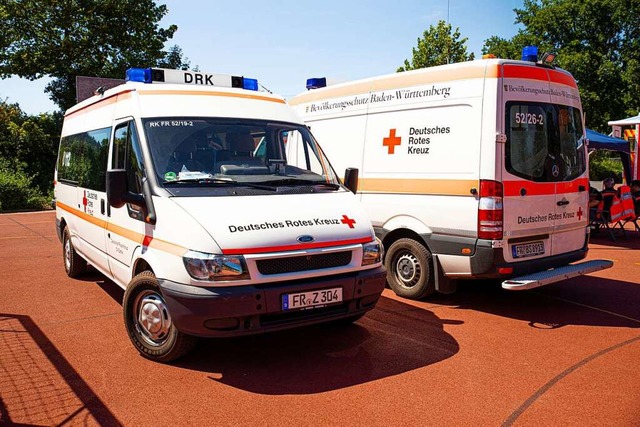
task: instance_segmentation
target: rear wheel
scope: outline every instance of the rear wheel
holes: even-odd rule
[[[85,272],[87,268],[87,263],[76,251],[71,241],[69,229],[65,226],[63,233],[63,257],[65,269],[68,276],[72,278],[76,278]]]
[[[196,345],[196,338],[178,331],[172,321],[168,308],[160,291],[157,280],[152,272],[144,271],[133,278],[126,289],[123,300],[124,322],[129,336],[136,349],[146,358],[160,362],[169,362],[177,359],[188,353]]]
[[[430,251],[420,243],[410,238],[402,238],[393,243],[386,254],[385,263],[387,270],[387,281],[392,290],[399,296],[411,299],[418,299],[426,297],[435,292],[435,281],[433,275],[432,256]]]

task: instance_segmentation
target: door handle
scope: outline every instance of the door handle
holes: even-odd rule
[[[105,207],[105,200],[103,199],[101,199],[101,214],[104,215],[106,210]]]
[[[559,206],[564,206],[569,204],[570,202],[566,200],[560,200],[562,201],[558,201],[557,204]]]

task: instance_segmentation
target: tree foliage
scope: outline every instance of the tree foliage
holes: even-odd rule
[[[466,46],[467,38],[462,38],[458,28],[452,33],[452,25],[440,20],[435,28],[432,24],[428,30],[424,31],[422,38],[417,38],[417,47],[412,48],[412,61],[405,60],[403,65],[396,70],[399,72],[445,64],[474,60],[474,53],[468,54]]]
[[[25,173],[23,165],[0,157],[0,212],[30,209],[42,209],[50,207],[51,198],[39,192],[32,184],[32,177]]]
[[[0,158],[5,159],[7,163],[6,167],[11,166],[14,170],[23,172],[30,178],[30,184],[38,191],[44,194],[49,193],[52,189],[53,176],[62,119],[60,113],[29,116],[24,113],[17,104],[10,104],[0,101]]]
[[[62,111],[75,104],[75,79],[78,75],[117,78],[123,78],[126,68],[138,66],[153,66],[159,63],[176,68],[183,68],[189,64],[183,61],[181,48],[175,46],[165,51],[164,46],[178,28],[174,24],[162,29],[158,23],[167,12],[166,5],[156,5],[153,0],[3,0],[0,4],[0,26],[4,29],[0,33],[0,78],[15,75],[33,80],[45,76],[54,77],[45,90]]]
[[[640,107],[640,78],[640,3],[636,0],[525,0],[522,9],[515,9],[516,21],[524,27],[510,40],[493,37],[485,41],[482,53],[491,53],[504,58],[519,59],[522,47],[529,44],[538,45],[540,51],[552,51],[558,53],[557,65],[571,72],[577,80],[589,127],[606,132],[608,121],[638,114]]]

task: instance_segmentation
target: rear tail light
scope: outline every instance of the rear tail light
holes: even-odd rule
[[[503,238],[503,187],[502,183],[495,181],[481,180],[480,185],[478,215],[478,238],[482,239],[499,240]]]

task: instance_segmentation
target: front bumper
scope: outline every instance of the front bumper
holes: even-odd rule
[[[357,316],[374,308],[385,286],[387,274],[383,266],[375,269],[362,271],[358,273],[252,286],[236,286],[203,288],[159,279],[159,285],[174,324],[178,330],[189,335],[211,337],[225,337],[247,335],[286,329]],[[302,292],[339,287],[343,290],[343,303],[304,310],[282,311],[282,294]]]

